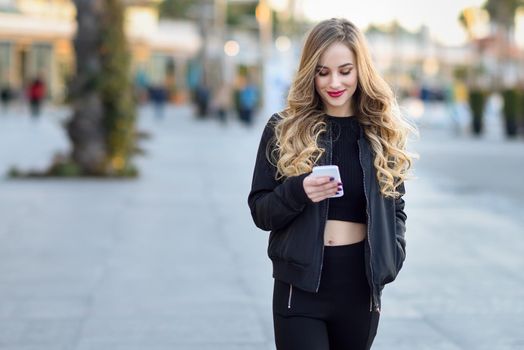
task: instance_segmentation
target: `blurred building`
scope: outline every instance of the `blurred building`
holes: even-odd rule
[[[370,26],[366,31],[366,36],[370,45],[375,63],[386,79],[395,89],[400,94],[408,94],[423,86],[441,90],[452,78],[456,67],[470,65],[474,60],[475,52],[471,45],[464,45],[455,47],[443,45],[432,38],[427,27],[421,27],[417,32],[411,32],[394,23],[386,27]]]
[[[16,91],[22,91],[31,79],[39,75],[48,83],[50,97],[56,101],[63,101],[67,80],[73,72],[74,64],[74,51],[72,43],[76,30],[75,7],[71,0],[0,0],[0,86],[8,84]],[[201,45],[201,38],[197,27],[190,21],[159,21],[157,5],[160,0],[126,0],[126,31],[128,35],[132,57],[133,75],[137,81],[147,84],[163,84],[176,85],[178,91],[184,92],[188,63],[197,53]]]

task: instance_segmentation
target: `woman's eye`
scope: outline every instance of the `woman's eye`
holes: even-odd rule
[[[329,72],[325,71],[318,71],[317,74],[322,77],[329,75]],[[350,74],[352,70],[350,68],[349,70],[341,71],[340,74],[344,75],[348,75]]]

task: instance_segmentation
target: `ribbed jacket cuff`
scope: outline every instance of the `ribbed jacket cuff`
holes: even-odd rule
[[[291,194],[297,203],[306,204],[311,203],[311,201],[305,192],[303,184],[304,178],[312,173],[306,173],[297,176],[293,176],[289,177],[285,180],[286,186],[288,186]]]

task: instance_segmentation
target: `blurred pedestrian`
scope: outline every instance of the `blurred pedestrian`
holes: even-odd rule
[[[455,80],[453,87],[454,99],[456,103],[458,118],[462,129],[469,124],[469,117],[470,111],[469,113],[468,99],[469,93],[467,85],[463,80]]]
[[[231,89],[227,84],[223,84],[216,92],[212,102],[212,107],[216,114],[220,122],[225,125],[227,121],[227,116],[229,111],[231,107]]]
[[[429,103],[430,102],[432,98],[431,93],[431,91],[429,87],[426,83],[423,83],[420,88],[420,98],[425,105]]]
[[[209,111],[210,97],[210,89],[205,82],[201,82],[195,89],[194,97],[197,108],[197,117],[202,119],[207,117]]]
[[[149,84],[149,80],[147,75],[142,67],[136,71],[134,79],[134,93],[136,101],[140,104],[142,104],[146,102],[149,96],[149,90],[148,92]]]
[[[445,89],[446,103],[452,121],[454,133],[457,135],[461,135],[468,124],[469,115],[468,104],[468,93],[466,85],[463,81],[456,79],[447,85]]]
[[[156,85],[151,85],[148,90],[149,90],[149,99],[153,105],[155,117],[160,120],[163,119],[164,115],[165,105],[168,99],[168,95],[167,90],[162,84],[158,84]]]
[[[281,350],[362,350],[370,348],[377,331],[381,306],[381,293],[385,285],[394,280],[402,267],[405,256],[405,241],[404,182],[413,160],[405,148],[408,131],[416,131],[400,114],[394,94],[375,68],[363,34],[355,25],[344,19],[330,19],[317,24],[306,38],[297,74],[292,84],[285,109],[270,118],[263,132],[257,154],[248,202],[254,222],[261,229],[270,231],[268,253],[273,265],[274,288],[273,293],[273,315],[276,349]],[[313,176],[312,167],[319,165],[337,165],[340,170],[341,183],[329,176]],[[343,187],[344,194],[335,198]]]
[[[239,115],[239,119],[247,126],[251,126],[253,122],[253,114],[258,103],[258,90],[255,84],[250,81],[246,81],[248,82],[240,89],[238,98],[239,108],[238,106]]]
[[[11,99],[12,99],[13,95],[12,91],[9,85],[10,84],[5,83],[0,89],[0,100],[2,104],[2,112],[7,113]]]
[[[32,80],[27,91],[30,107],[32,117],[36,118],[40,115],[41,111],[41,107],[46,93],[46,87],[45,83],[42,78],[39,76]]]

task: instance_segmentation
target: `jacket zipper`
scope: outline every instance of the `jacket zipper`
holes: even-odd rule
[[[322,251],[320,269],[319,276],[316,291],[318,293],[320,285],[321,279],[322,270],[323,266],[323,262],[324,250],[325,249],[324,245],[324,241],[323,232],[322,235]],[[328,213],[328,208],[329,202],[326,202],[326,218]],[[325,219],[324,222],[325,224]]]
[[[291,307],[291,303],[292,297],[293,287],[291,283],[290,286],[288,301],[288,309],[292,308]]]
[[[363,178],[364,192],[366,200],[366,213],[368,221],[367,226],[367,239],[370,251],[370,259],[369,263],[370,267],[371,279],[370,283],[371,289],[371,293],[370,312],[372,311],[373,307],[374,286],[373,281],[372,255],[372,251],[370,233],[369,229],[371,220],[369,210],[369,201],[367,193],[367,189],[366,185],[365,176],[364,166],[362,160],[362,155],[361,150],[360,139],[358,143],[359,147],[359,158],[363,172]],[[376,311],[381,312],[378,304],[376,307]]]
[[[324,248],[325,250],[324,243],[324,236],[325,224],[326,220],[323,220],[324,224],[321,228],[322,232],[321,234],[322,248],[321,261],[319,275],[316,290],[317,294],[318,293],[320,285],[323,264]],[[329,163],[327,164],[331,164],[332,160],[332,138],[331,129],[329,129],[329,138],[330,146],[329,159]],[[326,203],[325,218],[327,219],[329,207],[329,201],[330,200],[326,199]],[[331,126],[328,127],[331,128]]]

